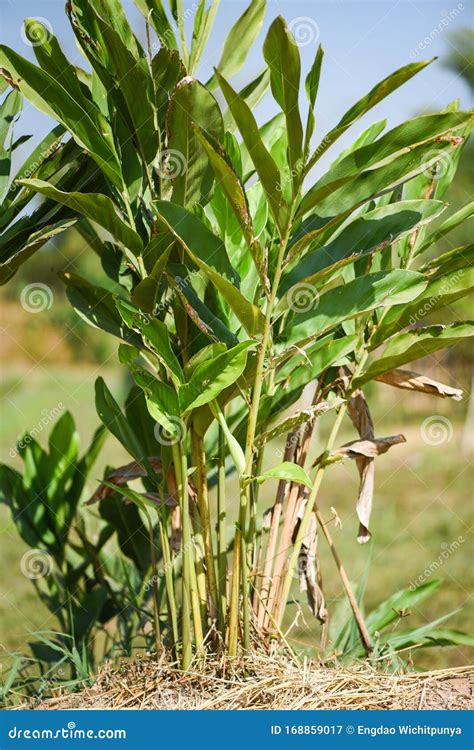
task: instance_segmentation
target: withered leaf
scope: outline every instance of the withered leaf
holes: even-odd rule
[[[463,394],[463,390],[443,384],[428,377],[409,370],[399,369],[394,369],[375,378],[377,381],[385,383],[401,389],[412,390],[437,396],[443,398],[451,398],[457,401],[462,400]]]
[[[385,453],[394,445],[406,442],[406,438],[401,434],[391,436],[362,440],[357,440],[351,441],[336,449],[329,454],[329,460],[340,457],[343,458],[358,459],[361,457],[374,458]]]
[[[356,506],[356,510],[359,520],[358,542],[362,544],[368,542],[370,538],[369,523],[372,509],[375,477],[375,463],[373,458],[357,456],[356,461],[360,477],[359,491]],[[351,419],[360,436],[364,440],[374,440],[374,425],[365,396],[361,390],[357,390],[350,398],[348,404],[348,412]]]
[[[112,483],[119,487],[123,486],[129,482],[135,479],[147,476],[147,472],[142,465],[135,461],[133,461],[128,464],[117,468],[112,471],[105,477],[105,481]],[[86,503],[88,505],[93,504],[113,494],[114,490],[108,486],[100,484],[98,488]],[[148,461],[155,472],[161,472],[162,468],[161,458],[157,457],[149,457]]]
[[[316,515],[312,511],[306,533],[302,542],[301,548],[298,559],[298,567],[300,591],[306,592],[308,604],[312,613],[322,624],[327,621],[328,615],[324,595],[320,583],[321,579],[320,572],[320,565],[317,553],[318,537],[318,531]],[[293,542],[298,533],[300,523],[305,510],[306,503],[302,502],[298,510],[298,522],[295,527],[293,534]]]

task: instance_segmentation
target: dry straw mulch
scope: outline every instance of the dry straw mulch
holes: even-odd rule
[[[343,667],[331,668],[312,663],[298,664],[290,657],[277,654],[272,656],[255,652],[244,664],[209,658],[195,670],[185,674],[173,668],[165,656],[158,660],[151,657],[143,657],[132,662],[123,662],[118,668],[108,664],[99,674],[95,685],[78,693],[56,697],[41,704],[40,709],[66,709],[75,708],[192,710],[347,709],[473,709],[474,681],[474,667],[465,667],[421,673],[391,674],[375,670],[365,663],[359,663],[348,668]]]

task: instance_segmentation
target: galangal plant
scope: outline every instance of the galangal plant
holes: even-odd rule
[[[1,46],[0,63],[5,79],[33,105],[56,120],[71,137],[64,147],[78,151],[101,185],[96,193],[76,175],[67,187],[39,172],[18,181],[18,186],[70,211],[116,290],[108,291],[70,273],[64,276],[69,299],[80,316],[121,340],[117,355],[134,380],[142,399],[129,397],[126,414],[100,377],[95,385],[98,417],[130,454],[143,487],[128,483],[126,470],[107,474],[102,487],[120,508],[135,504],[151,523],[150,544],[155,594],[154,630],[157,648],[169,646],[184,669],[206,648],[224,648],[231,657],[249,648],[253,632],[264,638],[279,637],[294,580],[299,577],[311,609],[324,628],[314,644],[323,652],[327,645],[328,615],[322,588],[317,547],[318,534],[323,534],[335,558],[365,654],[373,650],[375,630],[365,621],[327,525],[329,501],[321,483],[333,463],[353,459],[361,477],[357,505],[359,543],[368,541],[376,460],[405,437],[377,435],[363,391],[368,382],[457,400],[461,392],[404,367],[473,333],[473,322],[428,326],[424,317],[468,293],[473,284],[473,245],[438,255],[435,243],[473,213],[473,203],[430,226],[447,208],[443,201],[474,120],[453,101],[443,112],[418,116],[387,131],[385,120],[372,124],[317,177],[318,161],[362,116],[430,63],[412,62],[384,79],[350,108],[318,144],[314,144],[316,102],[323,57],[321,46],[303,82],[298,44],[281,16],[271,23],[263,45],[264,70],[239,91],[231,85],[262,25],[265,0],[254,0],[230,31],[212,77],[204,84],[196,75],[219,2],[201,0],[194,15],[192,39],[188,45],[181,2],[170,2],[170,14],[160,0],[137,0],[147,35],[144,50],[117,0],[68,0],[67,11],[86,69],[69,61],[48,29],[32,18],[25,22],[38,65]],[[334,424],[313,465],[307,462],[317,418],[332,411]],[[269,89],[281,112],[268,122],[257,123],[252,110]],[[278,483],[274,502],[262,521],[261,485],[275,479]],[[285,438],[284,461],[266,468],[265,450]],[[339,428],[348,417],[359,436],[343,446],[338,443]],[[237,476],[239,488],[238,508],[228,486]],[[146,402],[146,420],[138,409]]]

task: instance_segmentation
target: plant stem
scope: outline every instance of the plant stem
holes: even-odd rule
[[[159,530],[162,548],[163,560],[163,569],[165,580],[168,603],[170,625],[173,636],[174,648],[176,656],[178,655],[179,634],[176,602],[174,589],[173,574],[170,548],[166,530],[166,526],[163,519],[165,513],[164,506],[158,511],[159,525]],[[161,493],[162,497],[163,504],[163,493]]]
[[[218,551],[218,599],[219,627],[223,638],[225,638],[227,596],[227,555],[226,532],[226,477],[225,462],[226,450],[225,439],[222,428],[219,425],[218,450],[218,480],[217,503],[217,529]]]
[[[281,241],[271,293],[266,312],[264,328],[259,350],[247,430],[245,453],[245,475],[241,479],[239,518],[235,533],[233,573],[229,619],[229,639],[228,650],[230,656],[236,656],[237,652],[238,619],[239,597],[239,575],[242,582],[244,630],[243,643],[244,650],[248,650],[250,644],[249,621],[248,576],[247,561],[247,544],[246,531],[247,515],[250,497],[250,485],[248,478],[251,474],[253,466],[253,448],[263,384],[265,359],[271,336],[273,311],[282,272],[282,264],[289,236],[289,227]]]
[[[192,434],[192,440],[194,457],[194,461],[196,465],[197,483],[197,500],[202,532],[208,589],[210,601],[210,616],[211,620],[215,620],[217,615],[217,590],[212,539],[212,533],[210,515],[206,463],[206,457],[203,439],[193,429]]]
[[[154,614],[155,638],[155,646],[157,654],[161,651],[162,644],[159,617],[159,606],[158,583],[158,569],[156,551],[154,536],[154,527],[149,513],[146,508],[143,508],[148,523],[149,539],[152,573],[154,604],[153,610]]]
[[[273,508],[268,544],[265,559],[261,588],[260,604],[258,614],[258,627],[262,628],[264,624],[267,608],[266,604],[270,589],[271,573],[273,566],[275,552],[282,509],[288,485],[288,481],[280,480],[278,487],[276,498]],[[295,451],[295,444],[292,439],[294,433],[290,433],[286,443],[283,461],[291,461]]]
[[[302,543],[305,536],[312,512],[314,511],[330,548],[355,618],[366,653],[370,653],[372,646],[370,636],[368,632],[361,612],[359,608],[348,578],[334,545],[333,541],[317,506],[316,501],[325,471],[326,466],[322,462],[317,471],[311,493],[306,504],[305,511],[289,561],[288,570],[284,582],[280,605],[283,611],[287,601],[291,586],[293,573],[298,559]],[[347,409],[347,404],[343,404],[337,416],[326,445],[325,454],[329,453],[332,449]],[[365,351],[354,371],[353,378],[357,376],[361,370],[367,356]]]
[[[183,436],[179,451],[176,445],[172,445],[176,476],[178,480],[181,512],[182,534],[181,548],[182,552],[182,669],[187,670],[191,664],[192,658],[191,619],[191,569],[190,546],[191,542],[190,535],[190,524],[186,450],[184,444],[185,437]]]

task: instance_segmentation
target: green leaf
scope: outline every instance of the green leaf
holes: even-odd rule
[[[245,62],[247,56],[249,51],[260,31],[262,26],[266,7],[266,0],[251,0],[248,7],[231,28],[225,40],[220,62],[217,66],[217,70],[226,78],[230,78],[239,72]],[[209,88],[213,88],[219,84],[214,76],[207,85]]]
[[[310,478],[304,469],[300,466],[291,462],[283,462],[256,477],[256,481],[260,484],[269,479],[277,479],[302,484],[312,489],[313,484]]]
[[[158,134],[155,127],[154,91],[153,82],[145,56],[135,39],[134,44],[130,44],[131,29],[126,36],[126,41],[122,39],[120,34],[107,17],[103,17],[104,4],[100,13],[95,13],[95,17],[108,53],[108,72],[118,84],[118,89],[131,125],[131,130],[134,141],[137,145],[144,161],[148,164],[154,160],[158,150]]]
[[[464,338],[474,336],[474,322],[461,322],[444,326],[438,325],[415,329],[407,332],[398,334],[389,340],[383,354],[368,367],[353,383],[353,387],[357,388],[380,375],[457,343]]]
[[[94,193],[65,192],[58,189],[43,180],[33,179],[20,180],[21,184],[57,202],[90,219],[109,232],[125,251],[130,251],[136,256],[141,254],[143,246],[140,236],[120,217],[114,204],[108,196]]]
[[[129,392],[125,402],[125,414],[128,422],[135,434],[140,436],[140,441],[145,450],[147,456],[153,456],[156,452],[156,438],[154,433],[156,425],[148,410],[143,390],[139,386],[134,385]]]
[[[71,132],[76,142],[88,151],[114,185],[120,189],[124,186],[117,153],[115,147],[111,126],[105,119],[97,107],[84,96],[79,101],[52,76],[28,61],[9,48],[2,45],[0,49],[0,68],[4,68],[27,100],[42,112],[60,123]]]
[[[335,128],[325,135],[320,144],[311,158],[307,166],[307,171],[309,171],[328,148],[355,122],[379,102],[423,69],[432,62],[432,60],[412,63],[399,69],[375,85],[368,94],[356,102],[344,115]]]
[[[366,202],[395,189],[430,165],[440,159],[451,150],[452,146],[443,141],[430,144],[424,144],[404,153],[397,158],[378,168],[370,169],[355,176],[339,188],[328,188],[327,195],[317,200],[317,213],[312,216],[319,221],[319,228],[315,233],[316,237],[323,231],[347,216],[355,209]],[[307,208],[313,207],[314,195],[308,205],[304,198],[300,210],[305,213]]]
[[[177,439],[183,438],[183,431],[184,427],[180,417],[181,412],[177,393],[173,388],[157,379],[155,376],[143,368],[137,365],[130,366],[135,382],[144,392],[149,413],[164,429],[168,433]]]
[[[393,270],[395,271],[369,274],[332,289],[315,299],[314,308],[299,314],[288,324],[287,333],[290,342],[308,341],[341,323],[378,308],[407,303],[419,296],[426,286],[426,279],[419,273],[408,271]]]
[[[307,120],[304,150],[304,158],[307,159],[309,152],[311,139],[314,132],[315,120],[314,109],[318,92],[321,70],[324,53],[320,44],[319,46],[312,67],[305,81],[305,87],[309,103],[309,107]]]
[[[216,142],[212,143],[204,133],[197,131],[198,136],[207,153],[219,184],[219,188],[224,192],[241,229],[248,246],[256,267],[263,282],[265,278],[265,272],[262,248],[256,238],[246,193],[242,183],[227,155]]]
[[[440,586],[441,580],[436,579],[423,584],[418,587],[405,589],[398,592],[387,599],[366,617],[366,624],[370,634],[382,631],[399,617],[399,612],[412,609],[422,601],[431,596]]]
[[[143,314],[131,304],[120,299],[116,299],[117,308],[124,321],[128,327],[137,331],[140,333],[146,346],[153,352],[166,368],[177,383],[185,381],[182,369],[176,356],[172,348],[169,333],[165,324],[159,320]]]
[[[169,266],[168,270],[172,276],[168,277],[174,291],[182,301],[186,312],[197,327],[201,331],[212,341],[219,341],[224,343],[228,346],[234,346],[240,341],[221,320],[209,307],[206,303],[202,301],[192,285],[192,281],[187,268],[183,266],[173,264]]]
[[[100,517],[112,526],[117,535],[119,546],[123,554],[134,562],[144,575],[150,567],[150,555],[149,536],[147,530],[142,521],[136,506],[130,502],[126,503],[114,496],[100,501],[99,507]],[[121,494],[118,486],[117,493]]]
[[[230,430],[222,410],[217,402],[215,402],[210,404],[211,409],[217,420],[221,428],[231,456],[235,466],[240,476],[245,475],[246,463],[245,456],[240,444]]]
[[[367,129],[365,129],[349,147],[341,152],[332,163],[330,167],[330,171],[334,169],[339,164],[350,154],[357,150],[374,142],[385,128],[388,120],[384,119],[370,125]]]
[[[134,459],[144,466],[148,473],[153,477],[153,470],[147,459],[146,454],[140,441],[126,419],[103,379],[100,376],[95,383],[95,396],[97,413],[102,422],[108,429],[112,433],[131,455]]]
[[[167,115],[168,141],[168,152],[176,157],[178,167],[172,180],[173,186],[172,201],[188,209],[197,203],[207,202],[213,183],[213,170],[209,163],[208,157],[198,137],[194,125],[197,125],[219,141],[223,140],[224,133],[222,116],[218,105],[212,94],[199,82],[187,76],[180,82],[172,94]]]
[[[165,132],[165,120],[171,94],[180,80],[186,76],[186,70],[182,62],[176,49],[169,49],[163,46],[153,58],[152,63],[152,72],[155,89],[155,93],[158,121],[161,130]]]
[[[442,627],[437,627],[437,623],[448,619],[454,612],[435,621],[397,636],[390,636],[387,640],[391,647],[397,650],[418,646],[427,647],[468,646],[472,648],[474,645],[474,636],[460,631]]]
[[[180,386],[179,393],[180,407],[184,413],[188,412],[212,401],[226,388],[236,382],[244,372],[247,360],[247,353],[249,349],[255,346],[254,342],[246,341],[217,356],[198,365],[193,372],[189,383]]]
[[[258,125],[249,106],[242,98],[218,72],[216,72],[221,88],[231,112],[242,136],[268,199],[272,214],[281,234],[285,231],[289,216],[288,211],[283,195],[280,172],[274,160],[264,144]]]
[[[22,98],[20,92],[14,89],[9,92],[0,105],[0,148],[4,147],[8,135],[15,119],[22,109]]]
[[[283,18],[278,16],[270,27],[263,48],[264,57],[270,69],[271,75],[271,87],[274,98],[283,110],[285,116],[288,140],[288,163],[293,183],[293,187],[295,195],[302,180],[303,132],[298,103],[301,68],[299,50],[296,43]]]
[[[408,325],[415,325],[420,323],[431,313],[439,310],[466,295],[474,288],[474,272],[472,256],[469,261],[469,267],[465,263],[461,268],[436,277],[428,283],[425,289],[414,299],[401,307],[395,307],[387,312],[381,324],[373,337],[373,344],[378,345],[398,331]]]
[[[74,225],[75,220],[65,220],[49,225],[38,231],[26,236],[21,244],[20,248],[11,253],[1,255],[0,268],[0,285],[4,284],[13,276],[20,266],[40,248],[50,240]]]
[[[116,302],[113,294],[104,288],[93,285],[81,277],[70,273],[63,273],[63,279],[66,284],[66,294],[71,304],[79,316],[91,325],[114,335],[131,344],[140,347],[141,339],[124,324],[116,308]]]
[[[398,184],[398,180],[406,174],[405,179],[410,179],[420,173],[425,172],[442,157],[452,158],[453,146],[450,139],[454,133],[464,130],[473,117],[470,112],[420,116],[401,124],[374,142],[349,152],[344,158],[337,159],[327,172],[305,195],[298,210],[298,215],[302,215],[316,205],[318,209],[318,215],[326,215],[321,210],[321,203],[340,195],[351,184],[351,190],[355,190],[361,179],[376,180],[377,174],[385,175],[379,184],[383,192]],[[378,195],[379,188],[372,195]]]
[[[239,91],[239,95],[249,107],[252,111],[254,109],[268,90],[270,83],[270,72],[267,67],[253,80]],[[224,112],[224,127],[226,131],[233,132],[236,126],[236,124],[229,109]]]
[[[424,242],[417,248],[415,255],[417,256],[426,251],[430,247],[444,237],[450,232],[466,220],[474,216],[474,201],[471,201],[446,219],[432,234],[428,236]]]
[[[227,302],[236,316],[251,336],[263,332],[264,318],[260,310],[245,298],[234,284],[236,277],[228,259],[224,244],[195,216],[181,207],[169,202],[159,201],[154,204],[157,215],[167,229],[180,243],[194,263],[204,272],[219,291]]]
[[[446,208],[442,202],[429,200],[414,200],[412,201],[401,201],[374,209],[357,217],[346,226],[342,230],[333,241],[310,252],[289,272],[284,277],[281,287],[282,293],[286,292],[292,285],[302,282],[314,284],[340,268],[364,256],[382,249],[413,229],[434,219]],[[291,256],[297,257],[303,252],[311,236],[311,232],[296,240],[290,247]]]
[[[302,386],[318,377],[324,370],[338,362],[354,351],[358,340],[356,335],[351,335],[338,338],[329,335],[309,346],[303,351],[293,347],[288,350],[283,351],[276,361],[277,365],[283,363],[277,370],[275,380],[277,384],[289,380],[288,386],[292,389]]]
[[[135,4],[145,18],[149,21],[156,32],[163,47],[174,49],[178,50],[178,46],[174,32],[163,6],[162,0],[135,0]]]
[[[159,290],[172,248],[172,243],[161,254],[157,259],[148,275],[137,284],[133,290],[131,297],[133,304],[145,312],[151,314],[154,312],[156,305]],[[150,244],[144,248],[144,254],[145,258],[150,249]]]

